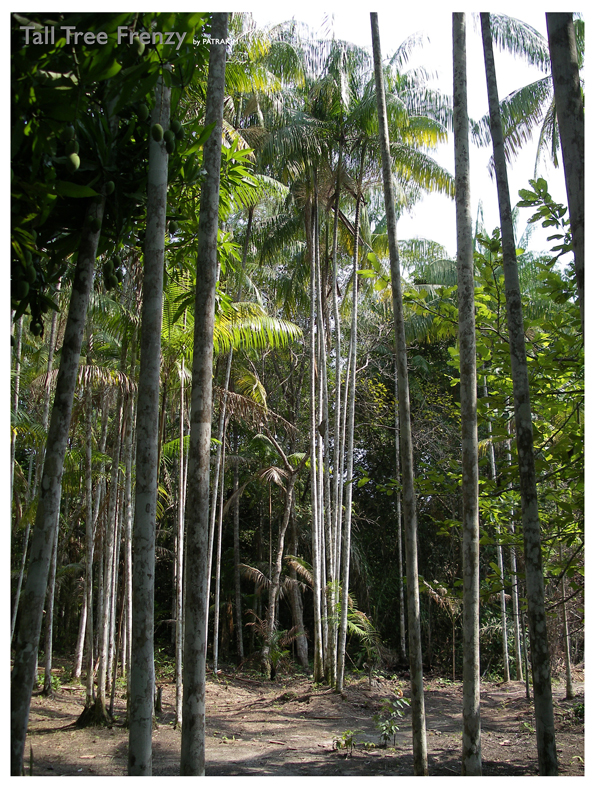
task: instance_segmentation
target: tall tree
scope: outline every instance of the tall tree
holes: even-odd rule
[[[88,208],[85,227],[81,238],[63,343],[50,424],[48,434],[40,494],[32,540],[29,568],[22,600],[22,611],[15,648],[15,659],[11,679],[11,774],[19,776],[23,770],[23,752],[28,721],[31,695],[36,675],[39,638],[53,544],[58,525],[62,476],[87,310],[91,289],[104,205],[104,199],[99,203],[91,202]]]
[[[477,419],[477,382],[472,229],[470,201],[469,125],[467,96],[466,43],[465,13],[453,13],[453,77],[455,189],[457,240],[457,268],[459,324],[460,398],[462,445],[463,559],[463,710],[462,775],[481,775],[480,706],[479,603],[478,442]]]
[[[401,276],[396,233],[395,201],[393,187],[382,63],[378,22],[378,14],[373,12],[371,16],[371,25],[378,114],[379,133],[383,174],[383,183],[389,247],[395,334],[395,347],[398,383],[398,401],[400,429],[404,526],[406,545],[406,559],[410,672],[414,771],[416,775],[428,775],[426,729],[420,627],[420,613],[417,544],[417,521],[410,414],[410,405],[407,354],[403,310]]]
[[[584,110],[578,65],[579,61],[572,13],[547,13],[546,17],[551,64],[551,68],[567,192],[580,312],[584,331],[584,185],[585,181],[584,158]]]
[[[128,775],[152,775],[152,735],[154,700],[154,581],[156,510],[158,474],[158,428],[161,358],[161,340],[167,193],[168,185],[168,154],[165,143],[152,137],[149,144],[147,218],[144,254],[144,269],[140,339],[139,380],[136,425],[136,466],[135,511],[132,540],[132,634],[131,692],[129,708],[129,744]],[[155,104],[151,119],[153,126],[159,124],[163,130],[168,128],[170,116],[170,89],[165,78],[160,77],[155,88]]]
[[[557,758],[551,687],[551,672],[545,611],[543,565],[535,470],[535,458],[526,349],[517,261],[501,122],[489,14],[481,13],[481,24],[489,104],[490,127],[492,136],[500,218],[504,276],[514,400],[514,413],[518,459],[529,623],[539,769],[540,775],[557,775]]]
[[[212,376],[213,340],[217,258],[218,216],[225,72],[227,49],[228,13],[214,13],[212,17],[210,54],[207,86],[205,123],[214,127],[204,147],[204,168],[206,172],[200,202],[193,352],[189,458],[186,509],[187,542],[186,591],[181,775],[205,775],[205,704],[206,626],[209,580],[207,576],[208,558],[210,488],[210,447],[212,412]]]

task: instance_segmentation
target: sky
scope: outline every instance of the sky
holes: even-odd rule
[[[410,34],[423,33],[423,46],[414,52],[410,60],[410,67],[424,66],[428,71],[438,73],[432,86],[451,97],[452,90],[452,10],[433,11],[428,3],[425,10],[406,10],[406,4],[384,3],[378,12],[383,58],[389,57]],[[244,10],[250,10],[260,27],[284,21],[292,17],[307,24],[315,31],[347,40],[371,50],[370,9],[362,10],[358,4],[322,3],[301,3],[300,10],[270,4],[244,4]],[[441,195],[429,195],[411,211],[402,215],[398,222],[399,239],[428,238],[444,245],[451,256],[456,254],[455,205],[449,198]],[[488,112],[483,56],[478,16],[467,11],[468,105],[470,117],[477,120]],[[487,170],[491,148],[477,149],[471,146],[471,211],[475,222],[478,203],[482,202],[484,221],[488,233],[499,225],[496,187]],[[542,76],[541,72],[508,54],[496,51],[496,68],[500,98]],[[513,207],[518,200],[518,190],[529,187],[528,180],[534,177],[536,138],[519,155],[508,171]],[[539,172],[548,181],[550,194],[559,202],[567,202],[562,171],[547,163]],[[537,9],[534,3],[507,12],[546,34],[545,12]],[[447,142],[431,155],[453,174],[453,138],[450,134]],[[533,249],[546,249],[545,230],[533,234],[531,245]],[[526,219],[533,211],[521,211],[516,233],[521,234],[526,226]]]

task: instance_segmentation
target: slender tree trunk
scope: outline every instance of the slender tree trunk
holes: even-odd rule
[[[482,771],[480,725],[479,579],[478,463],[476,333],[475,326],[472,227],[470,207],[469,123],[467,103],[466,46],[465,14],[453,12],[453,100],[457,245],[457,275],[458,289],[461,429],[462,443],[463,561],[463,706],[462,775],[480,775]]]
[[[100,640],[98,680],[98,692],[96,700],[96,718],[102,720],[109,720],[107,709],[107,684],[110,674],[110,661],[111,645],[113,641],[113,631],[112,618],[114,595],[114,577],[117,571],[114,561],[115,541],[115,536],[117,525],[117,506],[118,480],[121,440],[122,395],[119,391],[116,413],[114,420],[115,431],[109,489],[108,494],[108,508],[106,522],[104,548],[105,565],[103,596],[104,600],[102,619],[99,623],[100,631]]]
[[[55,588],[57,561],[58,543],[58,530],[56,530],[49,573],[48,585],[46,599],[45,622],[45,634],[44,649],[45,667],[43,691],[43,695],[48,696],[53,696],[52,685],[53,640],[54,609],[55,605]]]
[[[90,709],[93,704],[94,698],[94,648],[93,581],[94,535],[93,504],[92,457],[92,400],[91,383],[87,382],[85,396],[85,500],[86,547],[85,565],[86,569],[85,577],[87,606],[88,612],[86,622],[86,645],[87,649],[86,666],[86,695],[85,710]]]
[[[375,76],[376,80],[378,119],[383,171],[384,192],[389,245],[395,331],[395,345],[398,382],[401,448],[404,521],[406,544],[406,564],[408,603],[408,616],[414,770],[416,775],[428,775],[426,729],[422,661],[417,549],[417,519],[414,481],[407,354],[403,313],[401,276],[396,234],[395,203],[393,189],[385,97],[377,13],[371,13],[371,21]]]
[[[87,615],[87,591],[84,585],[79,626],[74,658],[73,679],[80,679],[81,675],[83,659],[85,638]]]
[[[124,559],[125,629],[126,652],[124,661],[127,683],[128,718],[131,695],[131,672],[132,658],[131,654],[132,632],[132,535],[133,521],[133,498],[132,494],[133,482],[132,475],[134,448],[135,398],[131,396],[128,405],[128,414],[127,429],[125,439],[125,464],[124,519]],[[133,360],[131,373],[133,379],[135,363]],[[133,348],[136,342],[132,342]]]
[[[144,254],[143,294],[140,337],[140,361],[136,429],[137,446],[136,457],[135,517],[133,526],[132,609],[133,613],[131,640],[132,649],[128,771],[129,776],[150,776],[152,772],[152,733],[154,706],[154,596],[155,540],[158,464],[158,436],[164,255],[168,177],[168,154],[164,145],[151,139],[149,146],[147,218]],[[168,129],[170,116],[170,88],[160,76],[156,88],[156,102],[150,121]]]
[[[86,316],[100,231],[93,232],[87,220],[80,244],[63,344],[50,425],[48,435],[41,490],[33,533],[29,568],[23,596],[23,603],[16,644],[14,665],[11,678],[11,775],[21,775],[23,771],[23,752],[28,722],[31,694],[37,670],[37,657],[41,623],[54,535],[57,528],[61,493],[61,482]],[[89,205],[86,219],[103,218],[104,200]]]
[[[280,580],[282,569],[285,537],[290,518],[291,509],[293,498],[293,490],[296,478],[295,474],[291,474],[285,489],[285,506],[279,530],[274,562],[271,573],[271,582],[269,588],[268,607],[266,621],[266,630],[261,659],[262,665],[265,670],[270,669],[270,678],[275,679],[274,672],[277,667],[270,662],[270,650],[273,643],[273,637],[277,627],[276,604],[280,588]]]
[[[21,360],[22,338],[23,316],[21,316],[16,323],[15,335],[14,364],[14,380],[12,398],[12,407],[15,417],[19,409],[19,400],[20,382]],[[16,431],[11,429],[11,486],[10,490],[12,502],[12,498],[14,479],[14,470],[16,446]],[[16,617],[19,596],[17,595],[14,608],[14,614],[12,627],[14,631],[14,620]],[[20,584],[18,590],[20,593]]]
[[[481,22],[489,102],[490,125],[493,144],[501,228],[506,301],[514,397],[514,403],[522,514],[528,609],[529,616],[539,771],[541,775],[556,775],[558,771],[551,687],[551,671],[544,602],[543,564],[537,499],[532,422],[525,341],[516,254],[512,223],[508,181],[498,98],[489,14],[481,13]]]
[[[399,579],[399,607],[400,655],[401,661],[405,663],[407,659],[406,644],[405,611],[404,586],[403,553],[402,509],[401,502],[401,462],[400,439],[400,428],[398,398],[398,378],[396,365],[394,364],[395,371],[394,382],[394,394],[395,440],[395,459],[397,486],[396,499],[397,528],[398,532],[398,557]]]
[[[243,638],[243,615],[241,598],[240,559],[239,524],[239,497],[236,496],[233,507],[233,532],[234,554],[235,612],[235,624],[237,657],[240,662],[244,659]],[[235,495],[239,488],[239,464],[237,458],[234,463],[233,494]]]
[[[175,634],[176,666],[175,670],[176,694],[176,728],[182,727],[183,678],[182,674],[183,660],[183,618],[184,586],[183,582],[185,530],[185,486],[187,466],[187,458],[184,446],[184,426],[185,404],[183,370],[183,361],[181,361],[180,379],[179,424],[179,459],[178,522],[176,558],[176,625]]]
[[[218,506],[219,510],[216,555],[214,605],[213,659],[213,673],[217,675],[220,628],[220,594],[222,550],[223,509],[224,505],[224,486],[225,470],[226,448],[225,439],[228,422],[228,419],[225,419],[222,444],[220,448],[221,452],[221,470],[220,481],[218,487]]]
[[[353,476],[356,371],[357,359],[358,276],[360,222],[362,196],[361,190],[365,152],[364,146],[362,146],[360,168],[357,184],[357,192],[354,229],[355,229],[353,258],[353,293],[350,350],[347,374],[349,378],[349,386],[347,420],[347,475],[345,517],[342,551],[341,604],[338,644],[336,690],[342,693],[344,685],[345,655],[347,631],[351,543],[352,508],[353,488],[352,480]]]
[[[562,575],[560,583],[562,616],[563,622],[563,642],[565,657],[566,679],[566,699],[570,700],[574,698],[574,692],[572,680],[570,645],[570,641],[566,600],[566,592],[564,575]],[[560,565],[562,562],[562,546],[560,542],[559,549],[559,553]]]
[[[215,295],[217,264],[217,239],[222,130],[228,14],[215,12],[212,17],[209,69],[206,93],[206,124],[214,123],[215,127],[204,147],[204,166],[206,173],[201,195],[198,234],[198,259],[196,285],[193,364],[192,371],[191,420],[186,510],[187,541],[186,558],[186,594],[183,717],[181,752],[181,775],[205,775],[205,690],[207,597],[209,585],[207,552],[209,539],[210,447],[212,412],[212,372]]]
[[[584,140],[584,109],[579,76],[578,57],[572,13],[547,13],[546,18],[552,77],[567,193],[575,264],[575,269],[582,325],[584,330],[584,198],[585,193]]]
[[[306,237],[310,262],[310,292],[311,296],[310,321],[310,406],[311,417],[310,438],[310,457],[312,524],[313,587],[314,609],[314,681],[321,681],[324,676],[324,662],[322,628],[322,561],[320,541],[320,513],[321,501],[319,495],[318,458],[318,439],[317,424],[318,402],[316,388],[317,353],[316,320],[316,285],[314,243],[314,231],[311,207],[308,201],[305,211]]]
[[[509,528],[512,535],[510,549],[510,579],[512,595],[512,609],[514,633],[514,645],[516,660],[516,678],[519,682],[523,680],[522,659],[521,634],[519,606],[519,601],[520,587],[519,587],[515,538],[514,512],[512,507],[510,507],[510,515]],[[512,461],[511,446],[511,437],[508,441],[507,462],[509,467]],[[508,436],[510,435],[510,423],[507,424]]]
[[[309,669],[308,648],[308,644],[304,626],[303,608],[301,591],[298,584],[294,583],[291,590],[291,598],[292,618],[293,624],[297,629],[297,635],[295,641],[298,657],[303,669],[307,671]],[[292,501],[291,518],[291,534],[290,538],[292,555],[297,556],[298,546],[298,541],[297,532],[294,515],[294,505]],[[297,581],[297,574],[295,570],[291,570],[290,575],[293,581]]]
[[[17,616],[19,607],[19,603],[27,558],[30,530],[30,523],[28,518],[25,534],[23,540],[23,549],[21,563],[15,596],[11,621],[11,644],[14,637]]]
[[[337,292],[338,288],[338,232],[343,156],[344,145],[341,140],[339,148],[335,197],[332,248],[332,297],[335,346],[335,388],[333,446],[333,455],[332,527],[332,537],[329,549],[331,556],[330,584],[331,588],[331,620],[334,625],[331,647],[332,654],[336,657],[338,648],[338,630],[335,613],[339,603],[339,570],[341,563],[341,547],[343,487],[342,457],[343,447],[341,439],[342,394],[341,375],[341,336],[342,332]],[[335,664],[335,675],[332,680],[337,681]]]
[[[501,532],[498,525],[495,530],[497,539],[497,564],[499,568],[501,585],[500,598],[502,637],[503,667],[504,681],[508,682],[510,679],[509,656],[507,621],[504,564],[502,545],[500,540],[501,536]],[[489,449],[489,457],[491,476],[494,484],[497,484],[495,453],[493,442],[492,422],[488,420],[488,435],[490,440]],[[487,384],[487,380],[485,375],[483,387],[483,394],[485,398],[488,396]]]

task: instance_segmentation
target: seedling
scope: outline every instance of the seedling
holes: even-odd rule
[[[333,740],[333,748],[336,750],[347,750],[346,757],[351,756],[354,748],[357,744],[356,739],[358,732],[347,730],[341,735]]]
[[[395,698],[393,699],[385,699],[382,704],[382,709],[380,713],[376,713],[374,717],[375,724],[380,733],[381,744],[385,749],[392,738],[395,746],[396,738],[396,734],[400,727],[399,720],[405,715],[405,708],[409,706],[409,701],[403,698]]]

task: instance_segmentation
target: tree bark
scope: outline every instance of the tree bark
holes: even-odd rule
[[[235,616],[236,647],[238,660],[241,662],[244,658],[243,639],[243,617],[241,591],[241,583],[239,567],[240,563],[239,519],[239,497],[236,496],[233,507],[233,534],[234,556]],[[239,490],[239,464],[236,458],[234,464],[233,495]]]
[[[426,729],[422,663],[417,547],[417,519],[414,480],[407,353],[403,312],[401,276],[396,234],[395,202],[393,188],[382,62],[377,13],[371,13],[371,23],[380,143],[383,169],[384,194],[389,245],[394,320],[396,361],[398,376],[398,401],[400,424],[404,525],[406,544],[406,564],[408,603],[408,617],[414,771],[416,775],[428,775]]]
[[[156,514],[158,467],[158,437],[164,256],[168,178],[168,155],[164,143],[149,140],[147,220],[144,253],[144,268],[140,340],[140,357],[136,428],[136,467],[135,510],[132,540],[132,634],[131,692],[129,710],[129,739],[128,772],[129,776],[150,776],[152,772],[152,733],[154,706],[154,590]],[[170,124],[170,89],[160,76],[155,91],[156,101],[151,120],[152,124],[159,123],[166,130]]]
[[[536,484],[532,421],[525,340],[516,253],[513,230],[507,173],[495,70],[489,14],[481,13],[481,23],[489,102],[490,125],[493,144],[501,229],[506,302],[514,398],[514,405],[520,486],[527,594],[539,769],[540,775],[556,775],[558,771],[551,687],[551,671],[544,602],[544,587],[543,566]]]
[[[478,494],[477,380],[472,231],[470,202],[469,123],[467,101],[466,47],[465,13],[452,14],[453,28],[453,97],[456,223],[457,231],[458,333],[459,342],[462,467],[463,537],[462,545],[463,567],[463,706],[462,775],[480,775],[482,771],[481,752],[479,620],[479,529]]]
[[[66,325],[52,413],[48,434],[40,494],[32,540],[29,568],[23,596],[22,609],[15,649],[15,660],[11,678],[11,775],[21,775],[23,771],[23,753],[29,714],[30,700],[37,669],[37,657],[41,623],[54,535],[57,528],[60,504],[62,476],[87,310],[100,231],[92,232],[88,222],[93,218],[103,219],[104,200],[89,206],[80,244]]]
[[[336,691],[342,692],[344,685],[345,653],[347,636],[348,602],[349,590],[353,487],[352,483],[353,471],[354,437],[356,385],[357,345],[358,288],[359,237],[362,195],[361,191],[365,151],[362,145],[359,176],[357,183],[357,193],[354,228],[355,228],[352,277],[353,293],[350,349],[347,372],[349,383],[347,421],[347,482],[346,489],[345,522],[342,545],[340,601],[341,605],[337,654]]]
[[[217,237],[224,92],[228,14],[215,12],[212,18],[209,68],[206,92],[206,124],[215,123],[214,128],[204,148],[204,166],[206,173],[200,201],[192,379],[190,445],[186,509],[187,543],[183,718],[181,749],[181,775],[205,775],[205,684],[207,595],[208,591],[207,554],[209,533],[210,475],[210,446],[212,411],[212,373],[215,294],[217,266]]]
[[[582,326],[584,331],[584,197],[585,192],[584,141],[584,109],[579,76],[578,55],[575,37],[572,13],[546,13],[546,18],[552,77],[562,153],[574,254],[576,278]]]
[[[182,721],[183,679],[182,675],[183,657],[183,612],[184,598],[183,594],[185,529],[185,503],[187,463],[187,454],[184,447],[185,426],[184,422],[185,406],[185,399],[183,369],[183,361],[181,361],[180,371],[179,392],[180,396],[179,405],[180,410],[179,419],[179,457],[178,518],[176,549],[176,590],[175,617],[176,621],[175,638],[176,665],[175,669],[176,699],[175,723],[176,727],[181,727]]]
[[[405,613],[403,557],[403,539],[401,493],[401,461],[400,438],[400,428],[398,402],[398,381],[397,370],[394,363],[394,401],[395,437],[395,462],[397,483],[396,506],[398,541],[399,598],[399,638],[400,658],[403,664],[407,661],[406,642]]]

